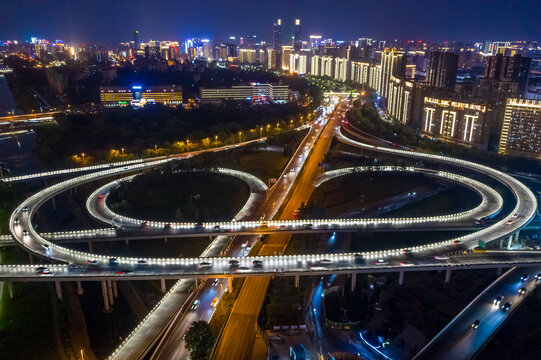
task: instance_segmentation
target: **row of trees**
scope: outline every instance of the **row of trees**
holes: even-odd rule
[[[38,137],[35,151],[39,159],[45,163],[55,165],[64,165],[69,162],[81,165],[102,161],[120,161],[135,158],[174,154],[190,151],[210,148],[277,134],[294,127],[313,117],[313,113],[307,108],[302,108],[294,104],[273,104],[256,106],[234,103],[229,103],[224,106],[206,105],[194,110],[174,109],[156,105],[136,110],[128,108],[117,109],[96,114],[59,114],[56,118],[57,125],[44,126],[36,129]]]

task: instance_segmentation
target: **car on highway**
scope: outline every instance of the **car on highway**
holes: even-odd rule
[[[493,301],[493,305],[496,307],[498,307],[503,299],[503,296],[497,296]]]
[[[527,291],[525,287],[521,287],[518,291],[519,296],[520,295],[524,295],[526,292]]]
[[[118,259],[113,257],[114,258],[109,258],[108,262],[109,262],[110,265],[117,265],[119,263]]]
[[[129,270],[120,270],[116,272],[116,274],[121,275],[126,275],[133,274],[133,271]]]
[[[457,245],[462,244],[462,241],[460,240],[455,240],[454,239],[453,244]]]
[[[191,307],[192,310],[196,310],[199,304],[199,300],[197,299],[195,300],[194,301]]]
[[[389,263],[389,262],[383,259],[378,259],[375,263],[375,265],[379,266],[384,265],[388,265]]]
[[[91,264],[98,264],[98,261],[93,259],[88,259],[86,262],[86,263]]]
[[[529,274],[523,274],[520,279],[522,282],[526,282],[529,278]]]
[[[36,271],[39,276],[51,276],[54,274],[46,267],[41,266],[36,268]]]
[[[541,273],[537,273],[535,276],[535,280],[541,280]]]
[[[473,329],[477,329],[478,328],[480,324],[480,320],[478,319],[474,321],[471,326]]]
[[[411,262],[406,261],[402,261],[401,260],[400,265],[404,267],[410,267],[415,265]]]
[[[30,209],[26,206],[21,210],[24,212],[28,212],[29,210]]]
[[[99,200],[103,199],[103,195],[101,193],[98,197],[98,199],[101,199]]]
[[[410,249],[403,249],[402,252],[403,254],[408,255],[412,254],[412,250]]]
[[[216,296],[211,303],[211,307],[215,307],[219,300],[218,296],[217,298]]]
[[[146,260],[138,260],[137,263],[137,265],[147,265],[147,264]]]
[[[512,224],[515,222],[513,220],[510,220],[506,221],[506,224]]]
[[[214,280],[212,284],[213,287],[217,286],[220,282],[220,280],[221,279],[218,278],[214,279]]]
[[[15,218],[14,221],[14,225],[18,225],[20,222],[19,218]]]
[[[365,262],[365,260],[362,254],[355,254],[354,257],[354,261],[359,264],[361,264]]]
[[[210,262],[200,262],[199,265],[200,268],[207,268],[212,266],[212,263]]]
[[[166,230],[171,229],[172,225],[171,223],[167,223],[164,225],[164,229]]]
[[[507,302],[501,307],[502,311],[506,312],[507,311],[510,309],[512,303],[511,302]]]
[[[239,265],[239,261],[237,260],[231,260],[228,262],[230,266],[237,266]]]
[[[263,265],[263,261],[261,260],[253,260],[252,263],[253,266],[256,267],[262,267]]]
[[[23,236],[28,236],[28,232],[25,228],[22,232]]]
[[[144,228],[148,226],[148,221],[145,221],[141,223],[141,227]]]
[[[434,259],[439,260],[447,260],[450,258],[447,256],[441,255],[438,255],[434,256]]]
[[[322,259],[318,261],[318,263],[323,265],[327,265],[332,263],[332,260],[328,259]]]

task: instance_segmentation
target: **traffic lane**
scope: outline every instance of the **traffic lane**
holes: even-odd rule
[[[215,357],[221,359],[243,359],[248,357],[253,343],[254,328],[268,285],[270,279],[267,277],[254,279],[250,278],[246,279],[237,299],[230,317],[225,326],[224,332],[218,343]],[[285,207],[280,215],[280,219],[290,218],[294,208],[298,208],[300,205],[298,198],[300,194],[299,188],[306,184],[311,185],[312,178],[305,179],[314,173],[306,171],[308,166],[313,162],[319,159],[315,159],[317,150],[321,145],[321,136],[319,136],[316,143],[312,143],[312,150],[308,155],[308,164],[304,163],[304,167],[301,172],[299,181],[295,188],[288,191],[292,191],[292,195]],[[261,249],[259,254],[272,254],[283,253],[288,242],[289,236],[285,235],[271,235]],[[283,201],[287,193],[283,193],[279,204]],[[275,214],[277,208],[271,208],[271,214]],[[306,192],[301,195],[305,196]],[[316,128],[314,132],[318,132]]]
[[[541,271],[541,267],[519,268],[514,270],[503,280],[487,292],[461,316],[459,320],[454,324],[435,342],[417,359],[444,359],[453,360],[470,359],[486,342],[527,296],[517,293],[524,286],[530,293],[539,282],[533,278]],[[509,311],[503,311],[502,306],[508,302],[512,303]],[[498,296],[503,296],[502,302],[495,306],[494,301]],[[529,274],[529,279],[525,282],[521,281],[521,277],[525,274]],[[476,320],[480,320],[478,328],[474,329],[472,325]]]

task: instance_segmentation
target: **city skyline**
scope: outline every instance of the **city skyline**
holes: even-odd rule
[[[68,2],[64,0],[55,0],[50,2],[19,3],[15,1],[6,2],[0,16],[0,40],[28,40],[33,36],[52,39],[61,39],[67,42],[86,42],[107,44],[130,40],[135,29],[141,30],[142,40],[188,39],[193,37],[221,39],[233,35],[239,36],[256,35],[263,40],[272,41],[272,21],[281,17],[283,24],[283,38],[286,39],[294,34],[294,21],[299,18],[306,34],[320,34],[327,38],[349,40],[364,36],[388,40],[392,39],[433,41],[534,40],[539,40],[541,36],[541,26],[535,16],[541,12],[541,3],[534,1],[515,2],[488,0],[474,2],[462,1],[446,4],[422,0],[413,6],[390,0],[384,0],[376,3],[360,2],[345,2],[333,4],[323,1],[289,3],[284,1],[276,1],[262,6],[243,1],[225,4],[209,1],[205,4],[198,3],[195,9],[189,8],[190,4],[184,2],[154,1],[151,7],[140,1],[121,1],[110,3],[100,0],[92,2],[93,7],[83,1]]]

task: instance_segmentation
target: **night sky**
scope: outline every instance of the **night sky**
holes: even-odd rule
[[[285,25],[284,37],[291,36],[294,18],[300,18],[306,34],[319,34],[339,40],[355,39],[359,37],[370,37],[379,39],[448,40],[482,41],[487,40],[541,40],[541,0],[370,0],[313,0],[309,1],[293,0],[252,0],[248,1],[232,0],[209,1],[157,0],[0,0],[0,39],[26,40],[33,36],[52,40],[61,39],[67,42],[93,42],[108,45],[133,38],[132,32],[136,29],[142,31],[142,40],[181,40],[192,37],[222,39],[232,35],[240,36],[254,34],[263,39],[271,40],[272,20],[281,16]]]

